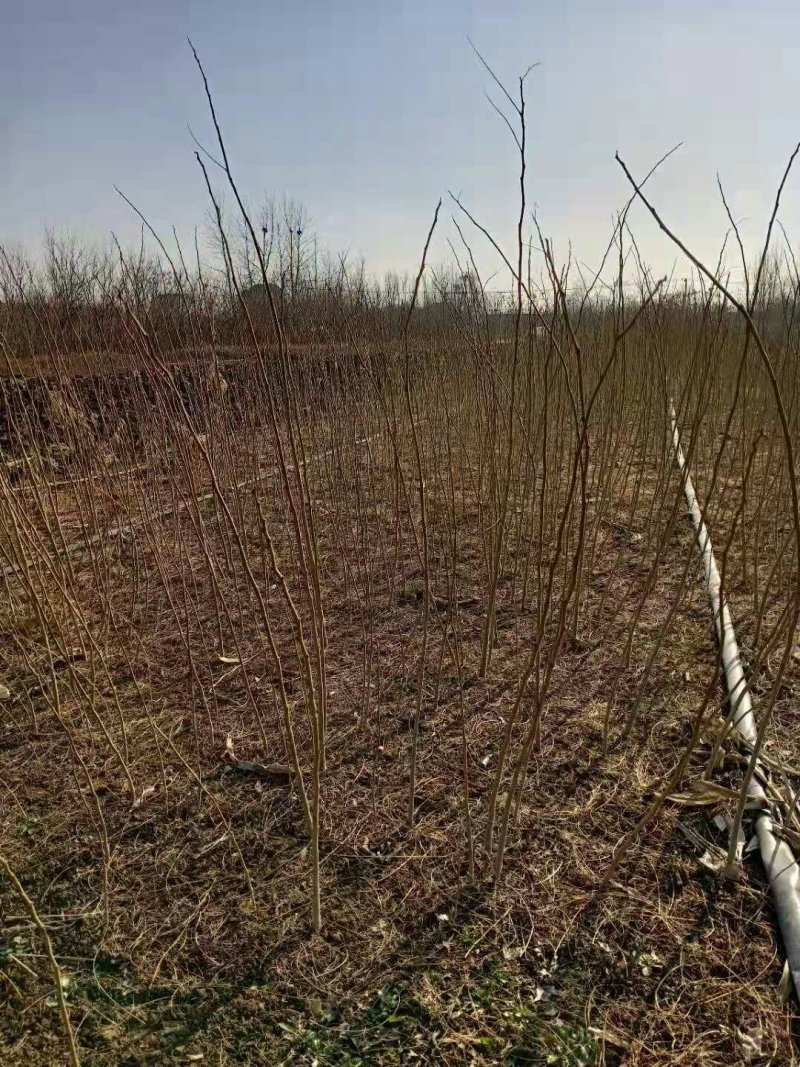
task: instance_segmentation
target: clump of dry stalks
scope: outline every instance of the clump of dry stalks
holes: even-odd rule
[[[696,271],[693,290],[652,279],[627,222],[642,182],[620,215],[598,273],[587,279],[574,261],[561,266],[527,207],[525,77],[512,93],[497,81],[520,162],[516,247],[507,253],[461,200],[452,197],[456,278],[427,266],[437,210],[413,285],[380,287],[341,264],[313,276],[291,226],[279,288],[262,228],[240,194],[204,73],[218,159],[196,153],[213,209],[221,285],[196,253],[193,268],[143,223],[160,252],[158,264],[116,246],[115,257],[92,261],[76,247],[51,245],[45,276],[3,251],[0,339],[4,364],[4,461],[0,469],[4,782],[13,780],[17,746],[49,766],[44,799],[88,839],[98,944],[125,944],[125,840],[130,828],[187,812],[212,829],[226,893],[245,895],[256,909],[269,897],[270,872],[253,851],[251,825],[221,788],[220,772],[257,781],[270,825],[294,841],[307,884],[312,930],[324,926],[325,855],[356,832],[346,819],[369,781],[356,836],[373,844],[385,832],[413,844],[441,747],[449,760],[450,842],[463,883],[502,883],[504,864],[530,806],[548,833],[548,798],[537,795],[538,765],[570,754],[542,746],[565,655],[582,664],[615,635],[599,705],[603,736],[585,739],[600,760],[616,758],[652,727],[654,682],[699,576],[670,445],[668,409],[674,399],[691,470],[718,546],[724,587],[742,636],[773,775],[770,785],[790,842],[799,835],[795,773],[788,758],[795,722],[784,701],[794,676],[800,542],[794,451],[798,440],[798,270],[789,242],[776,246],[773,217],[756,267],[750,266],[732,221],[746,286],[739,296],[726,284],[724,259],[709,269],[685,250]],[[672,797],[738,795],[725,767],[749,755],[725,746],[719,666],[711,654],[691,668],[700,695],[683,722],[687,732],[649,787],[654,798],[617,838],[604,866],[607,886]],[[478,271],[472,245],[480,240],[499,256],[514,291],[498,310]],[[33,902],[4,858],[3,867],[46,940],[73,1061],[78,1057],[52,944]],[[200,879],[196,907],[174,925],[152,969],[155,980],[216,887]],[[227,224],[213,172],[237,207],[237,226]],[[14,869],[26,857],[12,845]]]

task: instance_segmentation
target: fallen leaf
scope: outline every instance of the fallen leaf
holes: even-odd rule
[[[712,854],[708,849],[700,858],[699,862],[708,869],[718,874],[723,868],[725,861],[725,857],[718,854],[718,851],[716,856]]]

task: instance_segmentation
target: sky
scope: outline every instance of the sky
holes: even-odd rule
[[[0,0],[0,244],[36,248],[46,228],[102,243],[112,231],[125,243],[138,240],[140,222],[113,189],[117,184],[165,237],[174,225],[183,241],[206,223],[209,205],[189,130],[211,148],[213,136],[202,86],[186,40],[191,37],[209,77],[235,176],[253,204],[270,195],[303,201],[323,248],[364,258],[370,272],[414,272],[438,197],[446,198],[432,253],[434,263],[448,258],[447,237],[454,239],[452,191],[511,252],[518,204],[516,147],[486,95],[501,103],[502,96],[472,51],[470,39],[509,87],[531,63],[539,63],[526,80],[528,131],[528,198],[561,259],[571,251],[588,269],[596,266],[629,189],[613,154],[618,150],[638,176],[672,147],[684,142],[647,186],[666,219],[701,257],[715,259],[728,225],[715,183],[718,172],[750,253],[755,256],[783,168],[800,134],[800,4],[795,0],[673,0],[668,4],[639,0],[297,0],[213,0]],[[657,273],[687,274],[686,264],[640,207],[630,218],[640,250]],[[787,185],[782,218],[788,232],[800,241],[800,165]],[[498,289],[509,285],[492,250],[466,225],[480,268]]]

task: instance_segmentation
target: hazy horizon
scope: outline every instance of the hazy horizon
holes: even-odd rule
[[[47,227],[100,243],[113,231],[124,243],[138,238],[140,222],[114,190],[117,184],[166,238],[174,225],[183,241],[205,223],[209,205],[188,127],[210,148],[214,137],[199,76],[185,38],[191,36],[208,74],[237,180],[253,204],[266,195],[291,197],[304,203],[322,248],[363,258],[371,274],[414,271],[436,201],[444,196],[443,221],[449,218],[448,190],[458,191],[479,220],[510,248],[517,209],[517,161],[511,137],[485,97],[500,95],[470,48],[470,38],[509,87],[530,63],[541,64],[528,77],[528,198],[561,259],[573,248],[580,262],[595,267],[630,188],[613,156],[617,148],[638,176],[680,140],[684,144],[652,181],[652,195],[670,223],[700,256],[715,260],[728,225],[716,186],[717,171],[752,257],[761,241],[775,189],[800,130],[793,113],[800,75],[784,42],[800,27],[800,13],[787,2],[769,2],[754,16],[750,5],[709,3],[646,12],[630,2],[607,4],[603,12],[583,0],[572,0],[556,11],[536,11],[522,3],[396,3],[391,10],[357,2],[338,7],[312,1],[274,12],[247,0],[233,10],[202,3],[155,4],[153,0],[114,10],[93,0],[65,7],[52,2],[31,3],[8,16],[0,57],[5,165],[0,172],[0,243],[35,248]],[[631,219],[642,256],[658,272],[688,273],[688,268],[640,208]],[[792,239],[800,230],[794,174],[786,190],[781,216]],[[478,263],[488,276],[500,264],[484,241],[474,239]],[[449,258],[444,225],[431,252],[434,262]],[[491,286],[505,288],[508,278],[498,274]]]

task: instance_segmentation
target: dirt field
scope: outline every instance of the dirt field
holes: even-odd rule
[[[681,582],[693,537],[682,508],[671,523],[655,585],[644,603],[627,666],[620,668],[629,628],[650,577],[654,535],[645,518],[681,485],[660,482],[656,457],[644,456],[632,523],[629,491],[604,510],[598,495],[587,520],[597,538],[582,592],[579,629],[559,654],[496,886],[480,838],[508,711],[537,632],[537,602],[522,518],[511,528],[498,583],[495,647],[489,673],[479,677],[486,551],[477,468],[459,451],[456,582],[451,581],[445,540],[431,534],[432,603],[419,739],[414,825],[408,825],[408,772],[425,594],[407,505],[393,506],[399,492],[390,440],[361,413],[335,445],[330,425],[308,442],[308,470],[323,577],[328,687],[328,763],[321,785],[320,869],[324,925],[314,934],[308,914],[308,839],[289,774],[273,664],[221,501],[193,475],[154,483],[151,468],[101,478],[102,492],[67,475],[48,498],[66,546],[101,536],[91,549],[62,552],[60,565],[8,576],[1,652],[6,685],[0,758],[4,855],[34,900],[55,947],[75,1036],[86,1064],[232,1063],[403,1064],[409,1063],[610,1064],[792,1063],[793,1021],[778,992],[782,966],[771,907],[756,857],[747,860],[739,883],[725,882],[709,867],[727,843],[713,817],[731,812],[736,765],[716,776],[717,796],[702,781],[722,698],[713,681],[717,653],[697,559]],[[9,885],[2,884],[3,1063],[61,1063],[64,1045],[43,942]],[[284,554],[290,552],[285,505],[266,438],[253,430],[245,443],[253,484],[225,492],[264,590],[306,771],[312,738],[303,715],[302,665],[258,529],[264,511]],[[603,891],[600,881],[622,836],[636,826],[685,745],[710,681],[714,689],[705,732],[681,784]],[[627,741],[603,747],[608,692],[617,686],[611,726],[622,725],[675,596],[678,600]],[[476,874],[470,878],[463,800],[465,781],[476,844]],[[795,669],[785,681],[775,717],[789,716],[798,681]],[[447,494],[430,493],[428,517],[435,530]],[[18,498],[39,493],[27,475],[7,490]],[[461,649],[460,671],[449,647],[456,623]],[[36,597],[46,598],[53,616],[43,625]],[[137,784],[132,805],[121,764]],[[63,601],[80,602],[81,625]],[[533,714],[525,703],[515,737]],[[401,461],[412,463],[406,436]]]

